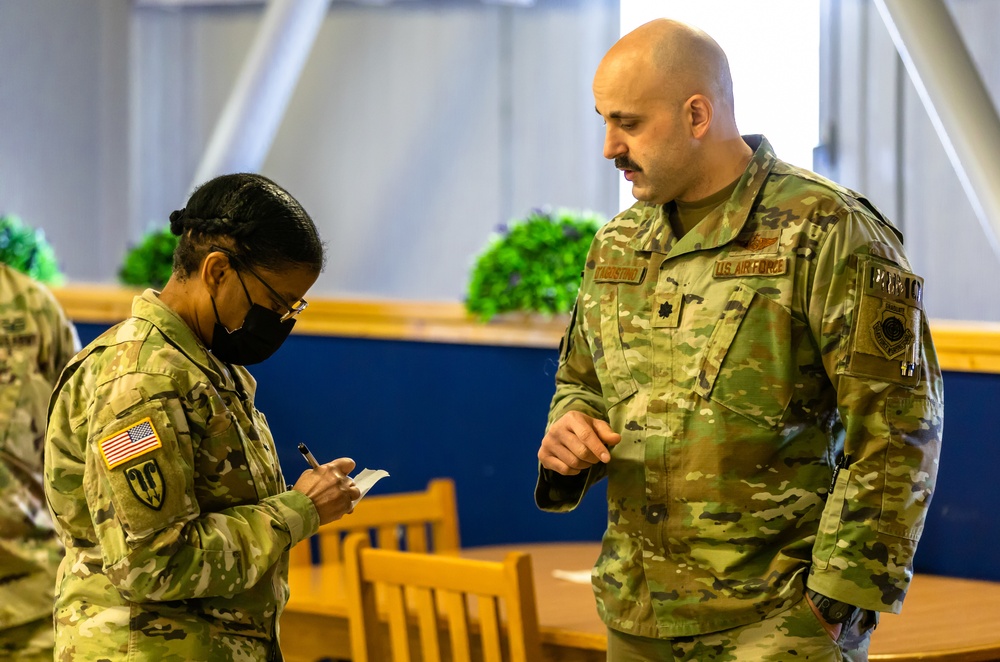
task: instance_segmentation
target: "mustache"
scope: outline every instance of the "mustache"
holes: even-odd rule
[[[622,170],[629,170],[639,172],[641,172],[641,168],[629,158],[625,156],[621,156],[614,159],[614,164],[617,169]]]

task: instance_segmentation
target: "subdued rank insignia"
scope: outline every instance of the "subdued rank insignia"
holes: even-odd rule
[[[679,292],[664,294],[660,293],[654,294],[653,305],[652,326],[655,328],[675,328],[679,326],[681,309],[683,300],[683,295]]]
[[[625,266],[603,265],[595,268],[594,282],[610,282],[634,284],[638,284],[642,282],[646,271],[645,267],[631,266]]]
[[[785,274],[787,270],[787,258],[782,257],[778,258],[756,258],[721,260],[716,262],[713,274],[715,278],[727,278],[757,276],[777,276]]]
[[[907,385],[915,385],[919,377],[920,343],[922,307],[923,279],[893,264],[871,256],[859,257],[858,278],[858,300],[855,312],[856,325],[852,332],[848,371]]]
[[[22,315],[11,318],[0,318],[0,327],[4,334],[14,334],[21,333],[26,329],[27,325],[25,317]]]
[[[154,510],[161,510],[165,497],[165,483],[161,472],[155,458],[124,470],[130,489],[139,501]]]

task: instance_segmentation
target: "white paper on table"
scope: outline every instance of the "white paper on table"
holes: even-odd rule
[[[365,468],[355,476],[353,478],[355,485],[360,491],[360,496],[352,502],[352,507],[356,505],[378,481],[385,477],[389,476],[388,472],[384,470],[373,470]]]
[[[570,571],[566,570],[555,569],[552,573],[555,578],[560,579],[574,583],[585,584],[590,584],[592,580],[592,573],[591,569]]]

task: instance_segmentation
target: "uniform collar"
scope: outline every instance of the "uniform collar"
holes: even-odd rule
[[[238,390],[232,371],[240,368],[227,365],[215,358],[197,337],[189,326],[170,308],[161,301],[156,290],[146,289],[143,293],[132,300],[132,316],[147,321],[158,329],[165,338],[205,372],[213,383],[226,390]],[[244,369],[240,376],[241,380],[250,377]]]
[[[742,139],[755,151],[730,198],[709,214],[695,227],[678,240],[674,234],[665,205],[645,205],[648,215],[630,242],[630,247],[637,251],[666,253],[670,258],[699,250],[716,248],[730,242],[738,235],[754,210],[754,202],[777,159],[769,143],[763,135],[746,135]]]

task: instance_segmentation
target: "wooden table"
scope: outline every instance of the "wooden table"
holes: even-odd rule
[[[884,614],[872,641],[870,659],[874,662],[930,661],[943,662],[983,662],[1000,660],[1000,583],[916,575],[901,615]],[[597,614],[591,586],[553,578],[553,570],[581,571],[589,569],[598,556],[599,543],[526,544],[465,549],[461,555],[470,558],[498,560],[511,550],[531,552],[544,659],[561,662],[605,662],[606,629]],[[343,581],[339,566],[290,569],[291,597],[281,621],[281,646],[288,662],[314,662],[320,658],[349,659],[350,655]]]

